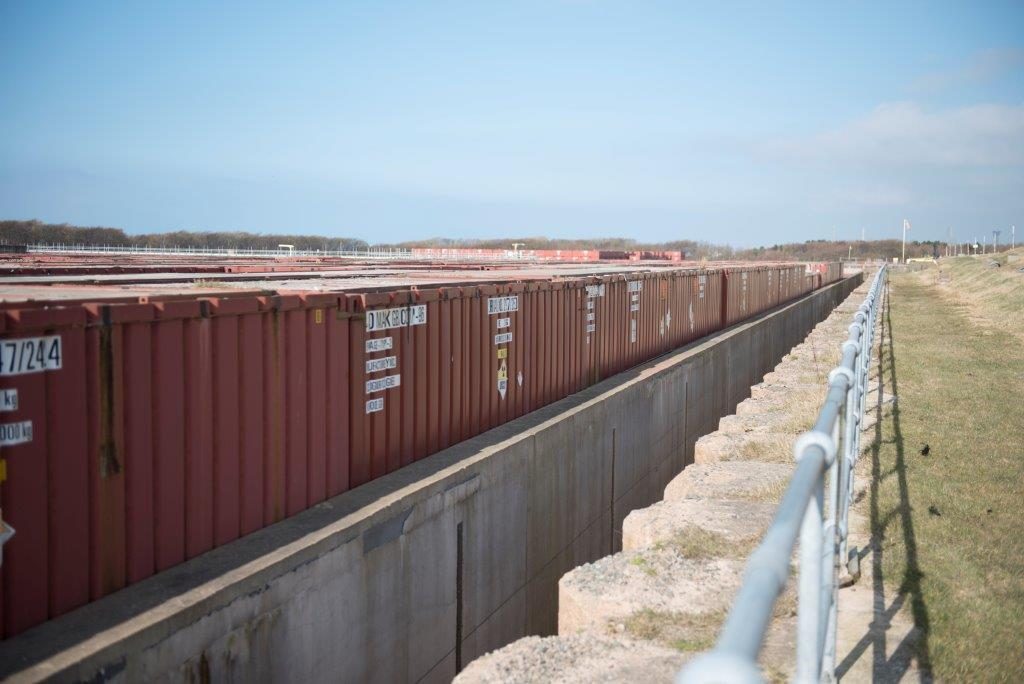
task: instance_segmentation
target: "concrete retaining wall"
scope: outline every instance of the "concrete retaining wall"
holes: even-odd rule
[[[623,517],[660,499],[665,486],[692,458],[694,443],[749,394],[749,388],[860,282],[858,276],[623,374],[373,482],[0,644],[0,675],[18,679],[212,681],[450,681],[461,664],[524,635],[557,632],[557,580],[571,568],[619,550]]]

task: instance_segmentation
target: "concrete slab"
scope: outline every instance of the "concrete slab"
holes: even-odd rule
[[[762,413],[738,415],[734,414],[723,417],[719,422],[718,430],[722,432],[742,433],[751,432],[777,432],[798,431],[793,425],[794,418],[788,412],[774,411],[767,411]]]
[[[712,499],[683,499],[675,501],[661,501],[646,508],[634,511],[627,516],[623,525],[623,551],[639,550],[670,541],[691,529],[695,528],[736,541],[738,545],[744,548],[760,539],[770,523],[776,507],[772,504],[749,501],[727,501]]]
[[[781,494],[793,470],[793,465],[742,461],[690,465],[666,487],[664,499],[670,501],[692,498],[732,500],[748,500],[773,501]]]
[[[609,682],[671,682],[689,656],[678,651],[656,646],[645,642],[581,634],[546,638],[528,637],[473,662],[454,681],[459,684],[537,684],[543,682],[562,684]]]
[[[559,609],[558,628],[561,635],[583,632],[602,634],[614,633],[635,614],[645,611],[683,616],[714,616],[715,623],[720,623],[740,584],[745,561],[737,559],[707,558],[687,558],[674,548],[651,548],[638,551],[622,552],[579,567],[562,577],[559,583]]]
[[[796,436],[796,432],[751,432],[741,433],[715,432],[698,440],[694,448],[694,463],[711,463],[723,461],[758,461],[778,463],[789,463],[793,461],[792,449]]]

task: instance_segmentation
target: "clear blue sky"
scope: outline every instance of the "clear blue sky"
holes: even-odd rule
[[[746,245],[825,237],[898,236],[902,218],[911,218],[917,239],[944,238],[951,226],[962,239],[1024,222],[1024,2],[753,3],[688,7],[689,3],[607,1],[264,3],[252,2],[4,2],[0,4],[0,217],[117,226],[133,232],[186,229],[306,232],[388,241],[437,236],[462,237],[627,235],[641,240],[702,239]]]

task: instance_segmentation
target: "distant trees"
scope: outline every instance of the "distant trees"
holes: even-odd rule
[[[688,259],[782,261],[818,261],[835,260],[848,257],[890,260],[901,255],[901,240],[849,241],[817,240],[740,249],[705,241],[677,240],[655,243],[640,242],[632,238],[614,237],[587,239],[552,239],[541,236],[479,240],[445,238],[441,237],[381,246],[408,247],[439,247],[495,249],[511,249],[514,242],[523,249],[602,250],[630,251],[637,250],[677,250],[685,252]],[[352,238],[331,238],[314,235],[263,234],[235,231],[201,232],[179,231],[130,235],[120,229],[105,227],[79,227],[66,224],[49,224],[38,221],[1,220],[0,225],[0,244],[62,243],[67,244],[234,249],[276,249],[279,244],[291,244],[300,250],[366,250],[369,246],[367,242]],[[939,241],[907,242],[907,257],[937,256],[944,251],[945,243]]]
[[[291,244],[300,250],[366,250],[369,244],[362,240],[351,238],[331,238],[314,235],[296,235],[262,234],[243,232],[196,232],[182,231],[129,235],[120,229],[104,227],[78,227],[67,224],[48,224],[35,220],[28,221],[2,220],[0,224],[0,242],[8,244],[31,244],[35,243],[156,247],[184,247],[226,249],[276,249],[279,244]]]

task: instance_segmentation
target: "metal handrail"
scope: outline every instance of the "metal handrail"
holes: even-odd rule
[[[690,662],[677,676],[678,684],[750,684],[764,680],[756,662],[777,600],[785,588],[791,557],[799,534],[799,559],[796,681],[803,683],[834,681],[839,562],[845,562],[853,573],[847,549],[848,515],[853,492],[853,470],[860,453],[860,426],[864,413],[876,321],[887,276],[885,264],[874,276],[869,292],[853,318],[848,339],[842,343],[842,362],[829,373],[827,397],[812,429],[796,439],[793,451],[797,465],[766,535],[748,560],[741,588],[737,594],[714,649]],[[827,517],[824,507],[826,473],[829,481]]]

